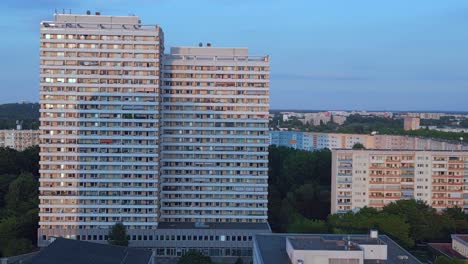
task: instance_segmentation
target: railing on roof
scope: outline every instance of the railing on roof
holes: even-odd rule
[[[171,54],[169,55],[165,55],[166,59],[184,60],[211,61],[249,61],[268,62],[269,60],[269,56],[236,56],[238,55],[231,56],[227,56],[205,55],[187,55]]]
[[[134,24],[112,23],[100,23],[78,22],[64,22],[48,21],[44,21],[40,23],[42,27],[51,28],[66,28],[89,29],[116,29],[123,30],[121,29],[136,30],[149,30],[158,29],[160,25],[150,24]]]

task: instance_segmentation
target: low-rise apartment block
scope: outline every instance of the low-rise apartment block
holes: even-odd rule
[[[0,147],[11,148],[20,151],[32,146],[39,145],[39,140],[40,130],[0,130]]]
[[[332,151],[332,194],[331,213],[340,213],[357,210],[364,207],[381,208],[390,203],[402,199],[412,199],[421,200],[439,211],[454,206],[468,209],[468,189],[465,184],[468,183],[468,152],[456,151],[429,151],[407,150],[351,150],[340,149]]]
[[[270,131],[270,145],[284,146],[309,151],[318,150],[326,148],[331,149],[343,148],[350,149],[357,143],[363,144],[366,149],[405,149],[428,150],[468,150],[468,144],[464,144],[457,142],[408,136],[394,135],[383,135],[351,134],[329,133],[308,132],[290,131]]]

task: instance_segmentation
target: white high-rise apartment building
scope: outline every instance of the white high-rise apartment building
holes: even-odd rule
[[[456,207],[468,209],[468,152],[464,151],[434,151],[412,150],[351,150],[340,149],[332,151],[332,184],[331,213],[340,213],[357,210],[364,207],[381,208],[390,203],[402,199],[412,199],[421,200],[439,211],[447,208]]]
[[[157,228],[159,217],[159,130],[160,126],[159,81],[160,66],[163,49],[163,33],[158,25],[142,25],[137,16],[103,16],[97,13],[93,15],[56,14],[54,21],[40,23],[40,131],[40,209],[39,236],[43,239],[53,236],[75,237],[80,234],[89,234],[88,239],[98,240],[92,230],[107,228],[117,222],[124,222],[130,230]]]
[[[109,227],[120,221],[126,226],[131,246],[153,248],[158,256],[178,257],[189,249],[196,249],[215,257],[235,257],[252,255],[253,235],[270,231],[267,221],[269,82],[269,56],[249,56],[247,48],[181,47],[173,48],[169,54],[163,56],[163,31],[156,25],[143,25],[136,16],[118,16],[56,14],[54,21],[41,23],[40,151],[40,215],[38,245],[45,246],[56,236],[96,242],[107,243]]]
[[[204,47],[172,47],[170,54],[166,55],[163,62],[161,92],[162,99],[161,216],[162,221],[175,222],[211,222],[266,223],[267,219],[269,90],[269,60],[267,56],[255,57],[249,56],[247,48],[215,48],[209,45]]]

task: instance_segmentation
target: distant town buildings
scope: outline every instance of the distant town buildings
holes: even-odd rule
[[[364,207],[381,208],[394,201],[402,199],[412,199],[421,200],[439,211],[446,208],[457,207],[463,208],[468,212],[468,191],[463,183],[468,179],[468,152],[458,151],[429,151],[407,150],[349,150],[339,149],[332,151],[332,182],[331,213],[340,213],[357,210]]]
[[[324,124],[326,124],[331,121],[331,117],[332,117],[331,113],[327,112],[320,112],[318,113],[305,113],[304,116],[304,120],[302,120],[303,123],[312,125],[317,126]]]
[[[11,148],[16,150],[21,151],[29,147],[39,145],[39,141],[40,131],[38,130],[16,130],[10,129],[12,130],[0,130],[0,147]]]
[[[254,237],[253,264],[282,264],[286,263],[303,264],[314,263],[343,264],[384,263],[391,264],[421,264],[420,261],[388,237],[383,235],[378,235],[378,231],[371,230],[370,235],[324,234],[259,234]]]
[[[414,117],[408,116],[404,118],[404,129],[405,131],[412,130],[416,130],[420,129],[420,118],[418,117]]]
[[[449,132],[458,133],[463,132],[468,133],[468,128],[460,128],[446,127],[428,126],[423,127],[426,128],[430,130],[435,130],[445,132]]]
[[[316,132],[282,131],[270,131],[270,145],[292,147],[290,148],[312,151],[326,148],[331,149],[343,148],[350,149],[357,143],[363,144],[366,149],[394,149],[437,150],[468,150],[468,144],[463,143],[408,136],[392,135],[383,135],[379,134],[375,135],[359,134],[322,133]]]

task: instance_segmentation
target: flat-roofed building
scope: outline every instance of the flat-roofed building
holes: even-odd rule
[[[468,152],[460,151],[429,151],[407,150],[352,150],[338,149],[332,151],[332,180],[331,213],[339,213],[357,210],[366,206],[368,207],[381,208],[394,201],[402,199],[412,199],[421,200],[438,210],[457,206],[468,210],[468,189],[464,186],[468,179]]]
[[[165,56],[162,72],[162,121],[161,200],[162,220],[172,222],[228,222],[263,223],[267,221],[268,157],[269,77],[269,56],[249,56],[247,48],[218,48],[210,46],[201,47],[175,47]]]
[[[153,248],[158,256],[170,258],[178,257],[190,249],[197,249],[213,257],[251,257],[252,235],[271,232],[267,222],[269,89],[269,56],[249,56],[247,48],[174,47],[169,54],[163,56],[163,33],[158,25],[143,25],[137,16],[119,16],[56,14],[54,21],[41,23],[40,149],[40,215],[38,243],[41,247],[48,245],[56,236],[101,243],[107,243],[110,226],[121,221],[127,229],[131,247]]]
[[[39,145],[39,140],[40,130],[15,130],[0,130],[0,147],[11,148],[16,150],[21,151],[29,147]]]
[[[39,245],[45,244],[50,236],[74,238],[85,234],[97,238],[101,231],[118,222],[125,222],[130,234],[135,230],[150,230],[157,227],[159,219],[159,146],[160,101],[159,80],[160,67],[163,50],[163,33],[158,25],[143,25],[137,16],[104,16],[96,13],[96,15],[54,14],[54,21],[45,21],[40,24],[40,179]]]
[[[408,116],[404,117],[404,130],[416,130],[420,129],[420,119],[419,117],[415,117]]]
[[[421,264],[421,262],[397,244],[387,236],[378,234],[374,237],[367,235],[348,235],[342,234],[338,235],[328,234],[258,234],[254,236],[253,264],[282,264],[286,263],[297,264],[319,263],[340,264],[358,264],[377,263],[398,264],[402,263],[411,264]]]

